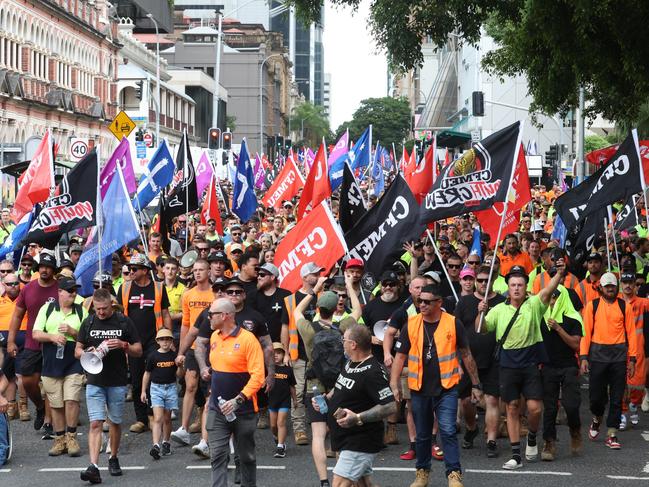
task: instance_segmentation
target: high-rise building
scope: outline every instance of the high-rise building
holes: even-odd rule
[[[327,118],[330,119],[331,111],[331,74],[326,72],[324,77],[323,96],[323,106]]]

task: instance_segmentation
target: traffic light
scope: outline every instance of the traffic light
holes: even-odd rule
[[[276,135],[275,138],[275,147],[278,152],[278,153],[282,152],[284,144],[284,138],[280,135]]]
[[[135,140],[140,142],[144,140],[144,133],[141,127],[136,131],[135,136]]]
[[[208,149],[212,150],[216,150],[220,148],[221,142],[221,130],[214,127],[209,129],[208,136]]]
[[[545,152],[545,166],[550,167],[554,166],[554,164],[560,160],[560,151],[559,153],[560,148],[558,144],[553,144],[555,145],[550,146],[550,150]]]
[[[475,117],[480,117],[484,116],[484,93],[481,91],[474,91],[472,94],[472,115]]]
[[[284,148],[287,153],[292,147],[292,140],[288,138],[287,137],[284,141]]]
[[[230,132],[223,132],[223,142],[222,146],[223,150],[231,150],[232,148],[232,133]]]
[[[138,100],[142,100],[143,92],[143,85],[144,81],[142,80],[136,82],[136,97]]]

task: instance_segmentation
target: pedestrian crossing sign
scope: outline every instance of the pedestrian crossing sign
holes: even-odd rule
[[[120,111],[117,115],[111,122],[109,126],[109,130],[113,133],[118,140],[121,141],[122,137],[128,137],[132,131],[136,128],[136,124],[124,111]]]

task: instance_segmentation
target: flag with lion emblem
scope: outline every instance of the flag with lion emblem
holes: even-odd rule
[[[435,181],[431,192],[426,195],[420,210],[420,222],[425,223],[489,208],[496,202],[504,202],[511,184],[519,148],[521,143],[522,126],[521,122],[516,122],[475,144],[459,158],[444,168],[441,174]]]

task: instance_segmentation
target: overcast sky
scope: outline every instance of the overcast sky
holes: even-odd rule
[[[332,131],[335,131],[340,124],[351,119],[361,100],[366,98],[386,96],[387,84],[387,65],[385,55],[378,52],[368,27],[368,23],[370,0],[363,0],[356,14],[352,15],[350,8],[335,7],[327,0],[325,14],[324,44],[325,60],[324,71],[331,74],[331,105],[330,122]]]

